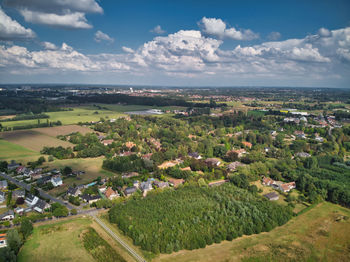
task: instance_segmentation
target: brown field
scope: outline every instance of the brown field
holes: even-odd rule
[[[24,147],[35,151],[40,152],[44,146],[55,147],[59,146],[68,147],[73,147],[73,144],[65,141],[62,141],[56,138],[39,132],[34,129],[30,130],[23,130],[4,132],[0,133],[0,137],[10,142]]]
[[[9,119],[10,119],[16,116],[17,115],[6,115],[4,116],[0,116],[0,120]]]
[[[214,244],[203,249],[199,249],[191,251],[185,250],[170,254],[163,254],[156,258],[155,261],[214,261],[218,262],[223,261],[293,261],[350,261],[350,210],[327,202],[325,202],[292,219],[286,224],[271,231],[255,235],[241,237],[231,241],[224,241],[219,244]]]
[[[79,132],[84,135],[87,133],[90,133],[95,131],[91,129],[90,128],[77,125],[68,125],[66,126],[60,126],[45,128],[39,128],[31,129],[41,133],[50,136],[55,137],[59,135],[66,135],[75,132]]]

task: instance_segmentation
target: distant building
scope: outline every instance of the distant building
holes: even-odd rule
[[[33,210],[34,210],[40,213],[43,213],[45,209],[50,208],[50,205],[45,201],[41,199],[40,198],[34,206],[33,205]]]
[[[101,199],[101,196],[97,195],[96,196],[92,196],[87,194],[85,194],[81,196],[81,199],[85,202],[89,203],[90,204],[96,202]]]
[[[226,180],[222,180],[211,182],[208,184],[209,187],[222,185],[223,184],[229,182],[229,180],[225,179]]]
[[[250,148],[251,149],[252,148],[252,144],[249,142],[243,141],[242,144],[246,147]]]
[[[206,164],[212,166],[219,166],[221,164],[221,160],[217,158],[207,158],[205,161]]]
[[[305,158],[310,157],[312,156],[308,153],[304,152],[298,152],[300,153],[296,153],[295,156],[298,157]]]
[[[193,153],[188,153],[188,155],[189,157],[194,158],[198,160],[202,158],[198,152],[191,152]]]
[[[13,170],[17,169],[20,165],[17,163],[15,163],[17,162],[13,160],[8,164],[7,169],[12,171]]]
[[[82,193],[79,187],[74,187],[76,188],[72,187],[69,187],[67,191],[67,195],[69,196],[73,196],[76,197],[82,194]]]
[[[112,200],[118,197],[119,197],[119,196],[118,192],[115,191],[110,187],[109,186],[105,193],[106,198],[109,198],[107,199]]]
[[[167,182],[160,181],[156,181],[155,180],[154,185],[159,188],[164,188],[169,187],[169,183]]]
[[[185,182],[185,180],[183,179],[178,179],[170,178],[168,181],[171,186],[176,187],[177,187]]]
[[[5,200],[6,197],[4,192],[0,191],[0,202],[6,201]]]
[[[14,199],[21,198],[25,198],[25,190],[21,189],[17,189],[19,190],[14,190],[12,193],[12,198]]]
[[[242,166],[246,165],[240,162],[236,161],[231,163],[227,166],[227,170],[231,172],[236,170],[236,168],[240,166]]]
[[[264,197],[265,197],[269,200],[271,201],[275,201],[279,199],[279,195],[275,192],[270,192],[272,193],[265,194]]]
[[[7,246],[6,235],[6,233],[1,233],[0,236],[0,248],[3,248]]]
[[[285,183],[280,185],[279,188],[282,192],[288,192],[293,189],[296,188],[296,184],[295,182],[291,182],[289,183]]]
[[[30,206],[34,206],[38,201],[40,199],[36,196],[29,194],[28,194],[25,200],[25,203]]]
[[[115,141],[113,139],[109,139],[108,140],[104,140],[103,139],[102,144],[106,146],[108,145],[110,145]]]

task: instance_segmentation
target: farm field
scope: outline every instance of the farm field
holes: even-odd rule
[[[33,151],[40,152],[44,146],[55,147],[59,146],[66,147],[73,147],[73,144],[65,141],[60,140],[54,137],[47,135],[35,130],[19,130],[15,131],[11,131],[5,132],[0,133],[0,137],[7,141],[26,148]]]
[[[225,241],[219,244],[214,244],[205,248],[191,251],[185,250],[170,254],[163,254],[156,258],[155,261],[261,261],[349,261],[350,257],[350,220],[343,217],[350,217],[350,210],[327,202],[323,202],[302,214],[290,220],[288,223],[269,232],[248,236],[244,236],[231,241]]]
[[[157,107],[137,105],[99,104],[95,104],[101,108],[91,105],[82,106],[73,108],[73,111],[46,112],[44,113],[50,116],[49,121],[61,121],[63,125],[67,125],[76,124],[80,122],[85,122],[98,121],[102,118],[116,118],[127,115],[123,112],[145,110],[154,108],[159,109],[163,109],[167,110],[172,109],[183,109],[183,108],[172,106],[174,107]],[[10,127],[28,125],[34,125],[38,123],[37,118],[32,120],[9,121],[0,123],[5,127]],[[46,122],[48,119],[42,119],[41,122]]]
[[[79,132],[84,135],[87,133],[90,133],[95,131],[89,128],[90,127],[75,125],[67,125],[65,126],[60,126],[41,128],[39,128],[31,129],[36,131],[49,136],[55,137],[59,135],[66,135],[75,132]]]
[[[3,139],[0,139],[0,160],[12,160],[12,159],[16,160],[26,158],[35,158],[39,157],[39,153],[29,149],[17,144],[12,143]]]
[[[103,178],[106,177],[111,177],[115,175],[114,173],[101,169],[104,157],[98,157],[96,158],[88,158],[56,160],[52,162],[47,162],[43,165],[50,168],[55,168],[60,169],[66,166],[70,166],[74,171],[85,171],[86,173],[78,177],[79,178],[72,177],[64,179],[62,186],[52,189],[49,193],[54,195],[58,195],[63,192],[67,190],[69,186],[73,185],[73,183],[77,184],[77,185],[86,183],[91,181],[95,179],[100,176]]]
[[[82,233],[86,232],[88,228],[92,227],[98,232],[99,236],[106,240],[116,252],[120,254],[128,261],[133,261],[125,251],[111,238],[109,236],[98,224],[87,218],[76,218],[67,220],[47,225],[42,225],[34,228],[33,235],[29,238],[21,249],[17,260],[20,262],[24,261],[29,262],[53,261],[57,262],[64,261],[84,261],[91,262],[95,261],[91,255],[86,250],[83,245]]]

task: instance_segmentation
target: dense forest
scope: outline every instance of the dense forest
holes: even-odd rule
[[[202,248],[213,243],[218,243],[224,240],[231,240],[240,236],[268,231],[287,222],[292,216],[291,209],[268,201],[259,196],[238,188],[229,183],[221,186],[212,188],[193,186],[186,186],[177,190],[167,190],[161,193],[153,193],[142,199],[133,199],[124,203],[118,204],[111,208],[109,213],[110,221],[117,224],[122,231],[133,239],[135,245],[139,245],[142,249],[156,253],[169,253],[183,249],[193,249]]]

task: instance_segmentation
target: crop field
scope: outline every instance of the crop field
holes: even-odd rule
[[[20,145],[9,142],[3,139],[0,139],[0,160],[13,160],[11,159],[17,160],[20,158],[25,158],[29,157],[29,158],[33,157],[35,158],[39,157],[39,153],[24,147]]]
[[[203,249],[189,251],[185,250],[170,254],[163,254],[156,258],[155,261],[234,261],[332,261],[350,261],[350,210],[328,202],[324,202],[296,217],[290,220],[287,224],[276,228],[269,232],[248,236],[244,236],[231,241],[225,241],[219,244],[214,244]]]
[[[66,135],[75,132],[79,132],[84,135],[87,133],[90,133],[95,131],[87,127],[76,125],[67,125],[65,126],[60,126],[41,128],[39,128],[31,129],[43,134],[50,136],[55,137],[59,135]]]
[[[49,136],[39,132],[35,130],[18,130],[16,131],[12,131],[4,132],[0,133],[0,137],[7,141],[26,148],[33,151],[40,152],[44,146],[55,147],[59,146],[66,147],[73,147],[73,144],[65,141],[62,141],[54,137]]]
[[[69,186],[73,185],[73,183],[77,184],[77,185],[86,183],[91,181],[95,179],[100,176],[103,178],[106,177],[111,177],[115,175],[114,173],[101,169],[104,157],[100,157],[96,158],[71,159],[57,160],[51,162],[47,162],[43,165],[52,168],[56,168],[60,169],[66,166],[70,166],[74,171],[85,171],[86,173],[77,177],[71,177],[64,179],[62,186],[52,189],[49,193],[54,195],[58,195],[63,192],[67,190]]]

